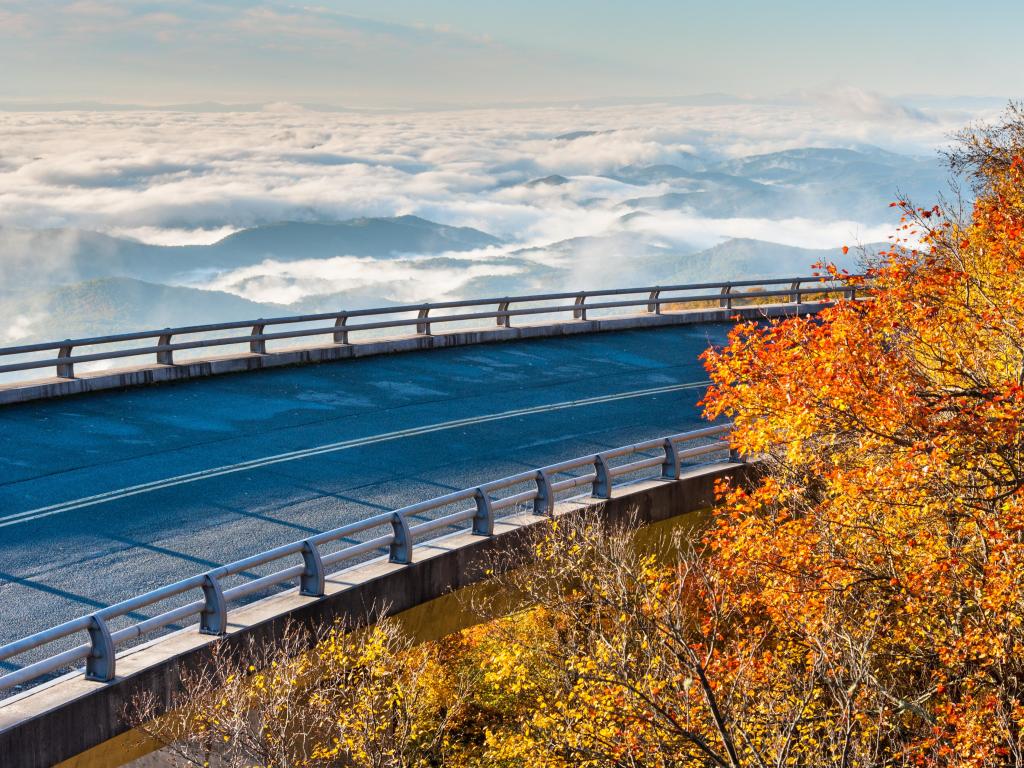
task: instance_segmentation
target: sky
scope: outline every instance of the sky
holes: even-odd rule
[[[879,0],[840,1],[672,0],[322,0],[313,4],[190,0],[158,3],[141,0],[0,0],[0,102],[8,106],[94,101],[150,105],[212,101],[234,104],[296,103],[344,108],[411,108],[640,99],[676,99],[697,94],[724,93],[755,99],[779,99],[845,87],[891,96],[923,94],[1008,98],[1024,95],[1024,49],[1016,39],[1024,23],[1024,3],[996,0],[896,4]]]

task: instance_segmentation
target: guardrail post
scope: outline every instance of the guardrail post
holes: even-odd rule
[[[221,636],[227,633],[227,606],[219,580],[209,573],[204,576],[202,587],[204,595],[205,604],[200,615],[200,632],[204,634],[217,635]]]
[[[592,496],[603,499],[609,499],[611,495],[612,479],[609,473],[607,462],[601,454],[597,454],[594,459],[595,479],[592,486]]]
[[[660,288],[656,288],[650,292],[649,298],[649,302],[647,306],[647,313],[661,314],[661,304],[659,300],[661,291]]]
[[[431,325],[428,319],[430,308],[431,307],[427,306],[420,309],[418,315],[418,319],[423,322],[418,322],[416,326],[416,334],[431,335]]]
[[[74,364],[70,362],[58,363],[56,367],[57,376],[61,378],[66,378],[70,379],[75,378],[74,373]],[[73,348],[72,344],[66,343],[58,349],[58,359],[67,360],[71,356]]]
[[[266,354],[266,343],[265,339],[259,338],[253,338],[250,342],[250,352],[257,354]],[[261,322],[257,322],[252,328],[251,337],[263,336],[265,329],[265,323]]]
[[[157,350],[157,364],[173,365],[173,350]],[[158,340],[158,347],[170,346],[172,335],[168,327],[167,332],[161,335]]]
[[[734,447],[730,446],[729,451],[729,459],[731,462],[746,463],[739,451]]]
[[[475,492],[476,512],[473,518],[473,534],[485,536],[493,536],[495,518],[491,497],[481,488],[477,488]]]
[[[389,555],[390,562],[400,564],[408,564],[412,563],[413,540],[408,522],[403,515],[396,513],[392,517],[391,522],[394,534],[394,540],[390,546]]]
[[[723,297],[720,301],[720,307],[731,309],[733,305],[732,302],[732,285],[728,283],[723,285],[720,292]]]
[[[790,296],[790,303],[802,304],[802,295],[799,291],[801,285],[801,281],[793,281],[790,286],[790,287],[793,292]]]
[[[511,327],[510,321],[511,319],[508,313],[510,302],[506,299],[499,302],[497,313],[497,326],[507,328]]]
[[[114,644],[107,624],[97,613],[90,617],[88,629],[91,647],[86,662],[85,678],[89,680],[101,682],[108,682],[114,679],[116,662]]]
[[[662,478],[675,480],[679,479],[681,471],[679,454],[677,445],[670,438],[666,438],[663,443],[663,447],[665,455],[662,464]]]
[[[576,296],[574,301],[573,318],[579,320],[587,320],[585,301],[586,301],[586,293],[581,293]]]
[[[307,539],[302,545],[302,555],[305,567],[300,582],[300,595],[314,597],[322,597],[325,593],[325,571],[317,545]]]
[[[346,328],[348,317],[347,315],[340,315],[335,322],[335,331],[333,337],[334,343],[344,345],[349,344],[349,336]]]
[[[550,477],[543,470],[538,470],[535,478],[537,486],[537,495],[534,501],[533,510],[533,514],[537,516],[553,516],[555,500]]]
[[[856,297],[856,288],[850,287],[846,292],[846,298],[853,301]]]

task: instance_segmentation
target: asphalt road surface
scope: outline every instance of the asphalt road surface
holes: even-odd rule
[[[556,461],[701,426],[699,407],[707,377],[697,357],[710,344],[724,342],[727,325],[699,325],[548,339],[432,351],[224,376],[118,392],[107,392],[0,408],[0,645],[131,596],[233,560],[383,511]],[[0,664],[0,671],[15,668],[13,661]],[[38,655],[18,657],[22,664]]]

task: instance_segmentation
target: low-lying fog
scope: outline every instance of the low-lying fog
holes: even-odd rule
[[[202,112],[0,112],[0,305],[6,318],[0,341],[223,319],[466,296],[803,273],[819,258],[842,260],[840,246],[884,242],[893,229],[890,202],[900,192],[929,205],[951,192],[938,150],[960,126],[982,115],[958,109],[915,108],[858,92],[783,104],[735,102],[711,106],[648,106],[377,113],[316,112],[278,106],[264,113]]]

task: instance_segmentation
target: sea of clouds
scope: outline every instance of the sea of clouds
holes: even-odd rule
[[[637,195],[635,186],[603,176],[626,166],[688,163],[694,156],[720,160],[801,147],[878,147],[899,153],[933,155],[957,128],[986,115],[961,109],[917,109],[852,90],[779,103],[742,103],[713,106],[634,105],[617,107],[562,107],[420,112],[319,112],[283,104],[248,113],[218,112],[112,111],[0,112],[0,230],[59,228],[96,231],[162,245],[212,243],[238,229],[284,220],[339,220],[357,217],[413,214],[444,224],[473,227],[505,239],[508,246],[465,255],[466,270],[436,274],[429,281],[395,263],[383,276],[379,266],[341,254],[330,262],[264,263],[230,274],[206,275],[192,283],[266,301],[289,303],[311,293],[371,286],[383,278],[438,293],[481,272],[474,260],[575,237],[601,235],[621,227],[619,203]],[[667,210],[630,223],[663,239],[704,248],[731,237],[750,237],[814,249],[885,239],[890,223],[809,216],[717,218]],[[523,184],[553,173],[571,178],[561,186]],[[577,131],[598,132],[570,140],[553,137]],[[401,299],[423,299],[434,295],[402,295]],[[645,194],[671,189],[654,185]]]

